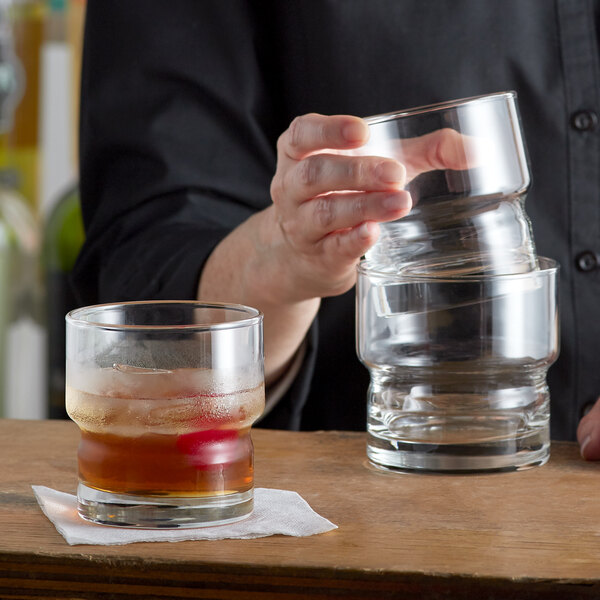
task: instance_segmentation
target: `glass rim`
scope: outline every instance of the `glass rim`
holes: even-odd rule
[[[263,313],[257,309],[243,304],[189,300],[148,300],[146,301],[128,301],[97,304],[79,307],[68,312],[65,317],[66,324],[72,326],[113,331],[137,331],[141,332],[148,331],[180,331],[184,332],[225,330],[255,326],[263,321]],[[83,318],[83,315],[88,313],[92,316],[103,312],[120,308],[135,307],[147,307],[154,305],[159,307],[180,305],[187,307],[203,309],[217,309],[234,311],[247,315],[236,320],[211,323],[206,322],[164,325],[125,324],[119,323],[102,322],[97,320]]]
[[[465,105],[496,100],[500,98],[511,99],[516,99],[517,93],[512,90],[504,91],[481,95],[452,100],[429,104],[407,109],[368,116],[363,118],[368,125],[372,125],[420,114],[445,110]]]
[[[560,264],[554,259],[542,256],[538,256],[538,260],[540,268],[529,271],[517,273],[483,274],[468,275],[468,274],[450,276],[442,274],[438,275],[433,274],[420,274],[412,272],[402,272],[402,273],[387,271],[377,267],[368,266],[368,261],[365,259],[361,260],[357,266],[357,270],[360,275],[382,279],[394,279],[399,282],[443,282],[452,283],[463,282],[467,283],[482,282],[514,280],[528,278],[533,274],[545,276],[556,273],[560,270]]]

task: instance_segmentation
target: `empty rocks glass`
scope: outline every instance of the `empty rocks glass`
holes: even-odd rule
[[[381,237],[359,265],[357,289],[357,355],[370,371],[371,383],[368,395],[368,458],[375,464],[386,469],[437,471],[476,471],[518,469],[543,464],[549,458],[549,395],[545,374],[558,355],[557,265],[550,259],[538,257],[524,203],[530,179],[514,92],[507,92],[424,107],[368,118],[371,137],[360,153],[397,158],[407,169],[406,187],[413,199],[413,209],[405,218],[381,225]]]

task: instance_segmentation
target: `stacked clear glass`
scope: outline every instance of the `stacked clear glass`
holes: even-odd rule
[[[370,372],[371,382],[368,394],[367,455],[375,465],[392,470],[453,471],[517,470],[545,463],[549,457],[549,393],[545,378],[549,367],[557,359],[559,342],[557,290],[558,266],[550,259],[537,257],[530,222],[523,207],[530,180],[515,94],[508,91],[368,118],[371,137],[361,153],[395,158],[407,166],[407,186],[415,206],[407,217],[382,226],[381,237],[359,265],[357,289],[357,353]]]
[[[253,447],[250,435],[251,426],[264,410],[262,315],[257,310],[239,305],[177,301],[155,301],[103,305],[80,308],[67,314],[66,365],[66,403],[68,415],[80,426],[78,508],[81,517],[102,524],[143,528],[194,527],[235,522],[248,516],[253,508]]]

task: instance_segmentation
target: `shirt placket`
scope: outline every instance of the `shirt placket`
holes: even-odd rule
[[[564,276],[573,279],[571,288],[576,338],[575,359],[576,405],[572,406],[570,429],[576,426],[577,422],[600,394],[600,366],[596,350],[600,345],[600,129],[598,116],[600,109],[598,44],[594,16],[593,0],[557,0],[563,66],[565,77],[565,96],[568,124],[569,196],[569,214],[570,264],[563,266]]]

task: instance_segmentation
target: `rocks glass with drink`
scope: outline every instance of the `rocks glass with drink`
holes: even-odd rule
[[[250,435],[251,426],[264,410],[262,315],[256,310],[245,306],[179,301],[150,301],[93,306],[76,309],[67,315],[66,403],[68,414],[80,427],[78,509],[84,519],[103,524],[144,528],[191,527],[229,523],[248,517],[253,507],[253,447]]]

